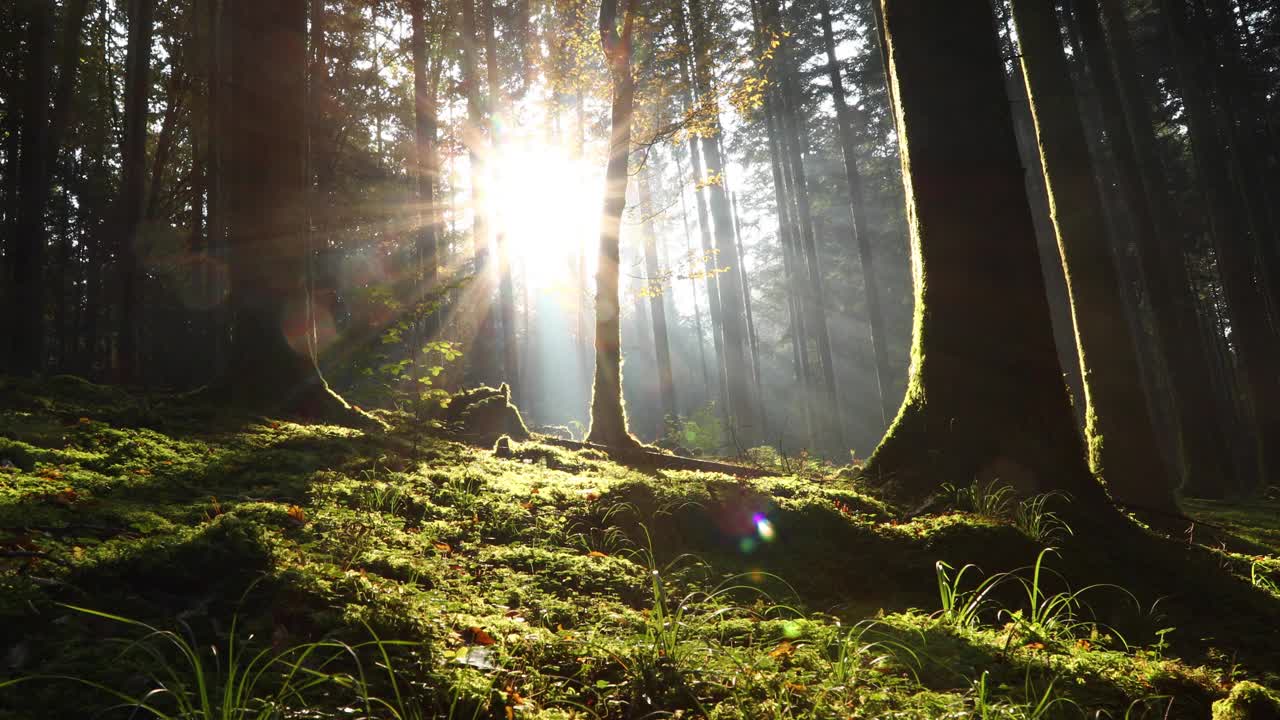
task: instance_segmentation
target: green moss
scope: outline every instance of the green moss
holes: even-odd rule
[[[1213,703],[1212,714],[1213,720],[1280,720],[1280,698],[1257,683],[1246,681],[1234,684],[1228,697]]]
[[[886,505],[850,484],[817,476],[741,480],[714,473],[641,469],[618,465],[599,453],[513,439],[510,456],[402,427],[375,436],[336,427],[238,416],[203,425],[183,421],[200,411],[155,400],[146,426],[124,421],[116,394],[70,383],[44,399],[39,385],[23,384],[22,410],[0,395],[0,430],[11,453],[24,453],[24,467],[0,475],[0,549],[34,551],[38,556],[0,559],[0,641],[10,673],[68,674],[110,684],[136,682],[137,671],[120,663],[106,637],[128,635],[127,628],[93,621],[57,605],[65,602],[128,615],[212,644],[226,641],[232,616],[243,635],[281,646],[329,637],[357,644],[374,632],[409,644],[395,647],[397,672],[428,715],[446,716],[452,704],[499,718],[518,695],[517,718],[565,717],[584,706],[606,718],[712,711],[716,717],[932,717],[973,712],[973,681],[988,671],[1002,708],[1021,707],[1026,677],[1078,704],[1119,717],[1134,702],[1160,693],[1177,697],[1169,717],[1204,717],[1230,667],[1265,682],[1271,655],[1247,645],[1248,628],[1214,619],[1133,620],[1101,594],[1091,610],[1123,627],[1130,649],[1104,630],[1084,647],[1065,643],[1041,650],[1014,644],[993,610],[977,630],[955,631],[929,617],[938,604],[934,562],[976,563],[990,573],[1022,567],[1040,550],[1012,525],[960,513],[934,514],[899,523]],[[0,689],[0,718],[76,717],[111,700],[67,685],[26,686],[19,696]],[[1104,555],[1077,542],[1053,565],[1077,587],[1096,580]],[[1153,652],[1140,622],[1178,627],[1171,645]],[[1136,572],[1127,585],[1150,606],[1157,584]],[[1221,655],[1195,654],[1210,631]],[[316,718],[340,715],[334,700],[313,710]],[[1007,592],[994,598],[1012,612],[1019,597]]]

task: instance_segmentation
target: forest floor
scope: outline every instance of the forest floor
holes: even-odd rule
[[[1064,528],[1050,515],[979,496],[975,505],[902,521],[839,470],[814,464],[762,479],[624,467],[599,454],[532,442],[512,444],[510,455],[448,439],[388,415],[396,429],[384,434],[259,417],[227,416],[178,396],[138,396],[64,377],[33,384],[0,379],[0,719],[152,717],[131,707],[143,701],[160,717],[203,718],[797,718],[962,717],[1263,718],[1280,711],[1262,687],[1280,688],[1280,504],[1186,503],[1195,518],[1239,534],[1245,554],[1181,539],[1126,546]]]

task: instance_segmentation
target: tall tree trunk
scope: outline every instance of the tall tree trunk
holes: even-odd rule
[[[652,224],[652,215],[656,212],[652,200],[647,166],[638,179],[640,210],[644,217],[642,226],[643,248],[647,281],[644,286],[650,302],[655,355],[657,364],[659,392],[662,403],[661,413],[664,427],[666,418],[673,417],[678,413],[667,323],[666,309],[664,303],[665,288],[659,283],[662,271],[659,264],[656,236]]]
[[[703,191],[706,178],[704,171],[700,137],[693,133],[689,133],[687,142],[690,159],[701,248],[703,256],[704,282],[708,298],[708,309],[713,349],[712,360],[716,369],[719,410],[719,414],[723,421],[729,422],[729,394],[723,340],[723,323],[717,264],[712,243],[712,230],[707,198]],[[695,69],[691,69],[692,59],[691,54],[680,57],[681,73],[685,86],[683,102],[686,113],[694,112],[698,102],[695,92]],[[690,33],[683,0],[677,4],[674,15],[677,35],[692,49],[696,40]]]
[[[1280,327],[1280,211],[1276,206],[1280,192],[1280,132],[1268,131],[1268,112],[1261,107],[1269,92],[1257,86],[1259,73],[1244,66],[1242,55],[1245,49],[1239,22],[1229,0],[1195,0],[1195,22],[1202,30],[1198,69],[1206,74],[1218,92],[1218,121],[1227,142],[1225,146],[1232,172],[1232,180],[1244,206],[1246,224],[1259,247],[1264,289],[1268,297],[1273,323]],[[1184,32],[1189,37],[1193,36],[1193,29],[1189,24]],[[1271,122],[1276,123],[1280,118],[1272,111]]]
[[[178,129],[177,122],[186,91],[186,77],[181,64],[181,56],[170,52],[171,65],[169,81],[166,88],[165,111],[162,117],[160,132],[157,136],[153,154],[150,180],[146,185],[148,189],[142,217],[147,220],[157,219],[160,212],[160,203],[164,186],[163,178],[166,172]]]
[[[1109,251],[1105,218],[1068,69],[1053,4],[1044,0],[1013,0],[1012,8],[1020,45],[1023,71],[1038,138],[1050,206],[1071,305],[1086,408],[1085,434],[1092,472],[1106,483],[1114,499],[1122,503],[1168,512],[1177,512],[1172,485],[1165,473],[1143,393],[1138,358],[1123,315],[1119,279]]]
[[[693,75],[702,109],[700,114],[705,118],[711,133],[701,138],[711,211],[714,224],[717,264],[722,270],[722,278],[717,278],[721,320],[723,358],[728,391],[726,401],[731,430],[739,441],[749,445],[760,436],[759,414],[747,359],[749,342],[742,292],[741,264],[736,247],[731,207],[724,179],[725,166],[719,142],[720,127],[717,92],[713,78],[714,70],[711,49],[711,35],[706,9],[700,0],[689,0],[690,27],[693,46]]]
[[[207,224],[208,232],[206,268],[210,302],[214,305],[209,319],[211,336],[209,345],[211,377],[218,378],[226,369],[229,309],[226,300],[229,282],[226,266],[227,257],[226,228],[223,206],[224,193],[223,170],[223,135],[225,130],[220,103],[223,96],[224,80],[223,74],[225,42],[224,38],[222,0],[206,0],[209,29],[207,85],[207,104],[205,108],[207,127]],[[314,123],[310,129],[314,135]]]
[[[1120,188],[1133,219],[1133,230],[1150,303],[1159,355],[1164,358],[1175,405],[1179,470],[1187,492],[1203,493],[1227,487],[1232,476],[1231,456],[1211,391],[1210,372],[1203,344],[1190,339],[1197,337],[1195,307],[1184,268],[1182,243],[1172,228],[1160,228],[1160,219],[1169,217],[1164,208],[1168,201],[1154,144],[1154,129],[1134,67],[1132,53],[1123,19],[1109,0],[1102,0],[1109,27],[1104,33],[1098,0],[1075,0],[1075,15],[1091,77],[1096,87],[1120,179]]]
[[[976,1],[882,0],[911,233],[915,312],[908,393],[897,419],[867,465],[865,476],[901,501],[916,501],[932,494],[944,481],[966,486],[976,477],[997,477],[1026,494],[1057,488],[1074,494],[1076,501],[1092,507],[1106,502],[1100,486],[1089,476],[1054,346],[1045,291],[989,4]]]
[[[622,397],[621,362],[621,310],[618,279],[620,258],[619,239],[622,214],[626,203],[627,170],[631,141],[631,126],[635,88],[631,67],[631,46],[634,21],[633,0],[625,0],[621,33],[618,29],[618,0],[602,0],[599,18],[601,45],[610,73],[613,95],[611,107],[610,140],[598,256],[596,309],[595,364],[590,427],[586,441],[613,447],[638,447],[639,443],[628,431]]]
[[[435,181],[437,173],[435,161],[435,138],[437,121],[436,106],[436,89],[429,79],[427,69],[427,30],[425,26],[425,0],[410,0],[412,34],[411,45],[414,81],[415,115],[415,143],[414,166],[418,221],[421,225],[416,242],[420,268],[420,289],[418,295],[419,302],[426,294],[434,292],[437,281],[438,254],[437,223],[438,214],[435,207]],[[433,312],[421,319],[424,339],[434,336],[438,325],[438,314]]]
[[[43,0],[26,0],[22,6],[27,20],[23,86],[21,98],[21,134],[18,172],[16,221],[9,251],[9,307],[16,315],[11,328],[10,371],[20,375],[35,375],[42,371],[45,359],[44,342],[44,269],[46,249],[44,200],[48,192],[48,134],[52,6]]]
[[[695,324],[696,338],[703,381],[703,387],[706,394],[710,395],[711,379],[706,354],[706,347],[703,321],[698,296],[697,280],[690,265],[689,285],[695,313]],[[672,152],[676,160],[681,209],[682,226],[685,238],[686,257],[691,263],[694,254],[689,224],[688,212],[683,185],[684,175],[678,152]]]
[[[745,261],[745,255],[742,241],[741,220],[738,208],[737,192],[731,194],[733,212],[736,249],[740,270],[739,276],[744,305],[750,361],[756,399],[759,404],[760,438],[764,440],[768,439],[769,432],[767,411],[764,399],[759,353],[759,346],[752,308],[749,274]]]
[[[832,99],[835,107],[849,199],[849,208],[851,219],[851,238],[857,251],[864,281],[865,297],[875,369],[875,377],[884,426],[888,425],[899,406],[890,395],[888,384],[890,375],[886,346],[886,339],[878,276],[875,270],[870,237],[866,229],[861,207],[864,202],[861,173],[858,165],[852,113],[846,102],[841,70],[836,54],[829,0],[819,0],[818,7],[820,12]]]
[[[120,234],[118,285],[119,312],[117,330],[119,341],[119,352],[116,379],[122,383],[131,383],[138,379],[138,302],[142,281],[137,255],[137,237],[144,211],[146,144],[148,117],[148,97],[151,86],[150,75],[154,5],[154,0],[132,0],[126,64],[125,129],[122,153],[122,176],[118,207]]]
[[[817,441],[813,407],[814,397],[810,368],[805,318],[805,304],[796,262],[799,230],[794,211],[792,186],[787,168],[775,98],[767,95],[765,109],[768,141],[775,193],[775,201],[779,225],[778,239],[782,252],[794,371],[801,401],[800,410],[804,421],[805,437],[809,447],[816,447]]]

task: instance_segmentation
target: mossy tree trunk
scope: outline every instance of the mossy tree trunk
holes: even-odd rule
[[[931,495],[944,482],[966,485],[977,476],[994,476],[1025,493],[1064,489],[1085,505],[1106,504],[1105,494],[1088,472],[1057,357],[1029,205],[1015,139],[990,6],[983,0],[883,0],[882,6],[911,235],[915,309],[908,393],[893,425],[869,461],[864,477],[899,502],[914,502]]]
[[[1115,500],[1171,513],[1178,509],[1165,470],[1143,392],[1138,360],[1122,309],[1123,303],[1118,275],[1110,253],[1103,209],[1071,81],[1052,0],[1013,0],[1012,9],[1018,33],[1023,68],[1045,176],[1050,208],[1070,298],[1086,408],[1085,432],[1092,471],[1105,481]]]
[[[599,28],[602,50],[609,68],[612,83],[611,128],[596,276],[596,308],[595,365],[590,427],[586,442],[621,448],[638,447],[639,443],[628,431],[622,396],[621,371],[621,310],[619,290],[620,235],[621,219],[626,200],[627,175],[635,86],[631,68],[631,45],[634,14],[631,7],[633,0],[624,0],[622,30],[618,30],[618,0],[603,0],[599,16]]]

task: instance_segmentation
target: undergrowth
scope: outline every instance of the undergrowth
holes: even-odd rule
[[[1017,501],[997,487],[969,488],[969,511],[898,520],[887,506],[822,472],[744,480],[700,471],[638,471],[611,463],[599,453],[512,441],[508,457],[411,426],[382,435],[271,418],[227,417],[176,398],[137,399],[68,380],[36,386],[0,380],[0,458],[10,466],[0,470],[0,611],[0,718],[502,718],[1170,717],[1200,718],[1241,679],[1276,685],[1272,656],[1214,619],[1182,611],[1186,598],[1168,598],[1153,612],[1164,578],[1135,574],[1117,584],[1097,579],[1099,554],[1054,515],[1055,495]],[[1276,575],[1276,559],[1208,554],[1247,589],[1266,595]]]

